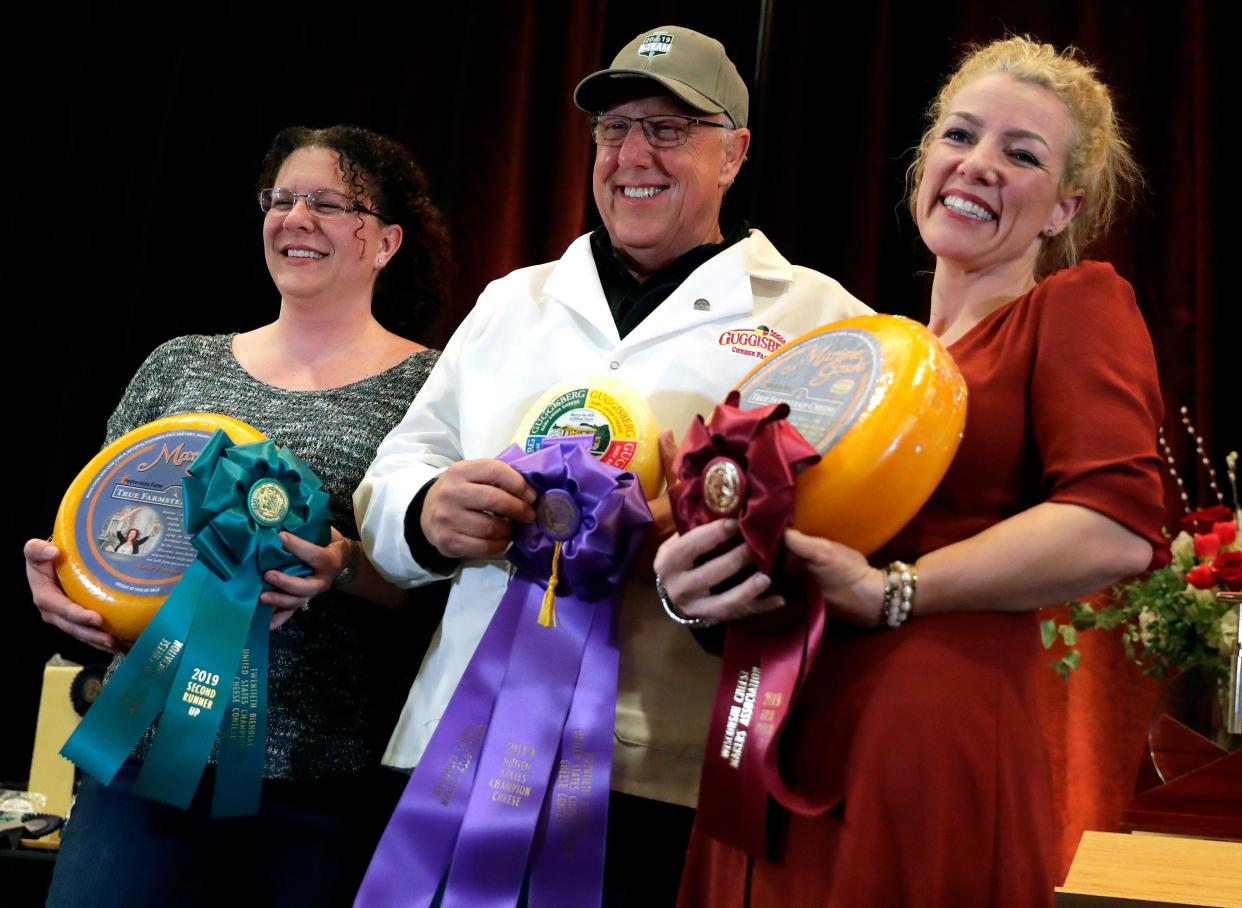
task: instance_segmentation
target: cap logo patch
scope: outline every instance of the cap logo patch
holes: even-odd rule
[[[649,58],[666,54],[670,51],[674,36],[666,32],[657,32],[645,37],[638,50],[638,54]]]

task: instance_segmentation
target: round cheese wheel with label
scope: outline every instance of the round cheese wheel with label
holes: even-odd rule
[[[600,375],[559,385],[541,396],[520,420],[514,442],[527,453],[540,449],[546,438],[576,435],[595,435],[591,451],[600,462],[635,473],[648,500],[659,494],[663,477],[658,445],[659,428],[654,413],[646,400],[627,384],[610,376]]]
[[[821,455],[822,459],[797,478],[794,526],[800,530],[846,544],[865,553],[873,552],[896,534],[926,502],[947,471],[960,442],[966,415],[967,386],[949,355],[925,326],[904,317],[874,315],[847,319],[806,333],[790,342],[757,367],[738,385],[741,409],[783,402],[790,406],[789,420]]]
[[[162,418],[131,431],[104,448],[79,473],[62,499],[55,521],[52,542],[61,551],[55,566],[63,590],[75,602],[104,616],[103,629],[122,640],[135,641],[197,554],[184,531],[181,479],[217,429],[223,429],[236,444],[262,440],[265,436],[249,425],[223,415],[195,413]]]

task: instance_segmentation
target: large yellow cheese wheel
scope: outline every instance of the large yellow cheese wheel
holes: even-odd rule
[[[924,326],[905,318],[877,315],[847,319],[812,331],[791,341],[753,370],[738,386],[743,410],[782,401],[790,404],[790,421],[820,453],[823,459],[798,477],[793,525],[804,532],[829,538],[869,554],[886,542],[922,507],[945,474],[959,445],[966,415],[966,385],[948,353]]]
[[[223,429],[236,444],[261,440],[265,437],[253,427],[224,415],[193,413],[162,418],[131,431],[104,448],[79,473],[62,499],[55,521],[52,542],[60,551],[55,570],[69,599],[104,616],[103,629],[121,639],[134,641],[197,554],[184,533],[180,480],[217,429]]]
[[[646,400],[627,384],[611,376],[599,375],[561,384],[541,396],[520,420],[514,442],[529,453],[540,448],[545,438],[572,435],[595,435],[591,453],[602,462],[636,474],[648,499],[659,494],[663,478],[658,445],[659,428],[654,413]]]

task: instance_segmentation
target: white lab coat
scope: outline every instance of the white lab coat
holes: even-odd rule
[[[768,326],[788,340],[825,323],[871,312],[832,279],[787,262],[758,230],[700,266],[628,336],[620,340],[593,261],[588,236],[577,238],[560,261],[518,270],[490,284],[452,338],[404,420],[386,437],[354,498],[363,544],[373,564],[389,581],[408,587],[439,579],[414,561],[402,534],[406,509],[422,486],[455,461],[496,456],[513,440],[519,421],[538,396],[564,381],[604,373],[626,381],[650,402],[661,427],[671,428],[679,440],[696,414],[706,415],[761,358],[735,351],[725,332]],[[692,806],[696,803],[699,772],[719,660],[703,652],[690,634],[667,619],[654,593],[647,568],[625,585],[621,609],[621,653],[612,788],[629,794]],[[425,658],[384,758],[389,765],[409,768],[417,763],[507,585],[505,562],[467,561],[454,579],[443,622]]]

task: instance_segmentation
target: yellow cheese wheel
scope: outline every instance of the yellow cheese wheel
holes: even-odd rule
[[[948,353],[923,325],[902,317],[877,315],[847,319],[806,333],[778,350],[739,383],[742,410],[783,401],[790,405],[790,421],[821,454],[822,460],[798,476],[793,525],[802,531],[844,543],[869,554],[894,536],[924,504],[946,473],[960,442],[966,415],[967,386]]]
[[[62,499],[55,521],[52,542],[60,551],[55,570],[69,599],[104,616],[104,630],[123,640],[135,641],[197,554],[184,533],[180,480],[217,429],[223,429],[236,444],[258,441],[265,437],[253,427],[224,415],[195,413],[162,418],[131,431],[104,448],[79,473]]]
[[[520,420],[514,442],[527,453],[540,449],[545,438],[575,435],[595,435],[591,453],[601,462],[636,474],[648,500],[659,494],[663,479],[658,443],[659,428],[654,413],[646,400],[627,384],[611,376],[599,375],[561,384],[541,396]]]

